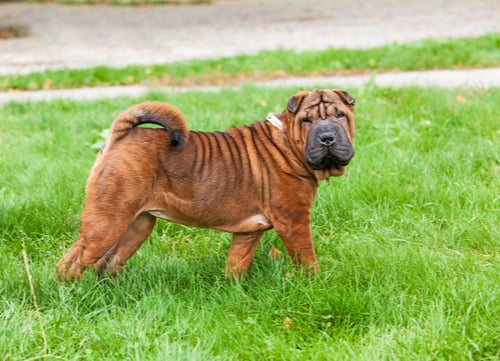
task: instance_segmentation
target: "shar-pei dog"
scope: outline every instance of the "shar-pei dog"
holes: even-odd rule
[[[319,270],[312,240],[310,225],[311,209],[319,181],[330,177],[343,175],[354,153],[352,144],[355,131],[353,109],[356,100],[344,90],[327,90],[301,91],[290,98],[284,110],[278,114],[270,113],[265,120],[216,132],[189,131],[184,117],[173,105],[157,102],[146,102],[131,107],[119,115],[113,123],[105,144],[98,155],[87,182],[85,201],[77,240],[57,264],[57,276],[62,281],[80,277],[90,265],[100,274],[116,275],[122,272],[126,263],[151,233],[157,218],[195,227],[210,228],[232,233],[232,242],[229,249],[225,271],[228,277],[239,277],[249,268],[258,243],[265,231],[274,228],[294,262],[313,272]],[[146,123],[161,125],[156,129],[137,126]]]

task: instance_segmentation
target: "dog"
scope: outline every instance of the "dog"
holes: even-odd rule
[[[239,277],[248,270],[258,243],[265,231],[274,228],[295,264],[313,272],[319,271],[310,228],[310,212],[319,182],[333,176],[342,176],[354,154],[353,143],[355,130],[354,119],[355,99],[346,91],[334,89],[301,91],[289,99],[285,109],[279,114],[270,113],[265,120],[230,128],[223,132],[208,132],[190,131],[182,114],[173,105],[157,102],[147,102],[132,106],[119,115],[113,123],[105,144],[97,156],[86,185],[86,193],[78,239],[57,264],[58,280],[69,280],[80,277],[89,266],[94,266],[98,273],[116,276],[122,272],[126,263],[150,234],[158,218],[190,226],[215,229],[232,233],[232,242],[229,249],[225,271],[227,277]],[[157,129],[138,127],[146,123],[161,125]]]

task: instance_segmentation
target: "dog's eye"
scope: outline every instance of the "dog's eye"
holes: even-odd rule
[[[346,117],[345,113],[341,112],[337,113],[335,117],[336,117],[337,120],[345,120],[346,118]]]
[[[304,118],[303,120],[302,118],[302,124],[306,124],[307,125],[312,123],[312,120],[308,118]]]

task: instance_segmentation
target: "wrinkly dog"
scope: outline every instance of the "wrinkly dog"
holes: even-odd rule
[[[344,91],[327,89],[298,93],[290,98],[285,109],[279,114],[270,113],[265,121],[259,121],[247,126],[232,127],[223,132],[207,132],[189,131],[183,116],[173,105],[157,102],[148,102],[132,106],[119,115],[112,125],[105,145],[98,155],[87,182],[85,203],[78,238],[57,265],[57,274],[60,281],[80,277],[89,266],[94,266],[98,273],[115,275],[123,271],[125,264],[150,234],[158,218],[190,226],[210,228],[233,233],[233,237],[226,263],[226,276],[238,277],[248,269],[259,241],[265,231],[274,228],[286,247],[288,253],[297,265],[302,265],[314,273],[319,269],[313,245],[310,227],[310,213],[319,180],[343,175],[354,153],[352,143],[354,135],[354,98]],[[137,127],[146,123],[161,125],[158,129]]]

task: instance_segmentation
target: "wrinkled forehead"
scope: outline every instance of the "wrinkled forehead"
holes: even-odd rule
[[[340,96],[335,92],[331,90],[313,90],[303,101],[300,108],[300,113],[314,119],[325,119],[330,116],[335,116],[340,111],[345,112],[349,109]]]

